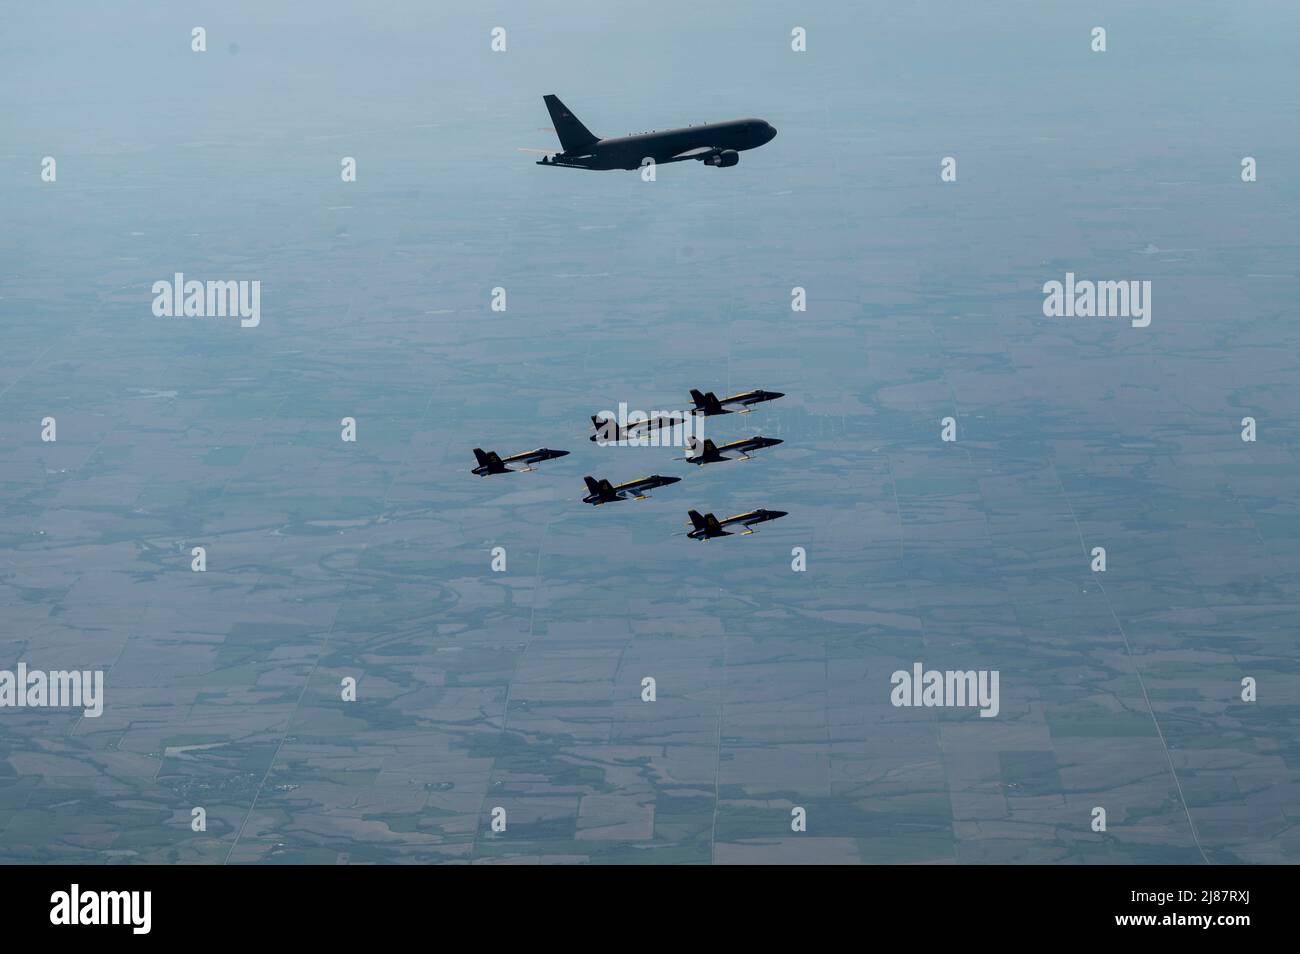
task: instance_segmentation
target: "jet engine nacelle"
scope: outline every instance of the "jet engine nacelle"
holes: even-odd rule
[[[706,164],[718,167],[729,167],[737,165],[740,159],[739,154],[736,150],[725,150],[706,160]]]

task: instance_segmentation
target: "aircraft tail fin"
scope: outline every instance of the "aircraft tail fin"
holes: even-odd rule
[[[706,438],[704,442],[704,453],[707,455],[715,455],[718,453],[718,449],[711,439]]]
[[[714,514],[708,514],[705,518],[705,523],[708,530],[713,533],[720,535],[726,533],[722,529],[721,525]]]
[[[600,486],[592,476],[587,476],[583,478],[590,494],[594,495],[599,493],[600,489]]]
[[[709,413],[718,413],[721,409],[721,404],[715,393],[711,391],[706,393],[702,393],[696,389],[691,389],[690,394],[695,404],[697,409]]]
[[[705,517],[695,510],[689,510],[688,513],[695,530],[701,530],[707,528],[707,522]]]
[[[489,462],[489,456],[480,448],[475,448],[473,451],[479,466],[486,466]]]
[[[602,445],[619,441],[623,436],[616,418],[608,418],[602,419],[593,415],[591,419],[594,431],[589,439]]]
[[[598,140],[585,126],[562,102],[556,95],[548,94],[543,97],[564,152],[580,154],[590,149]]]

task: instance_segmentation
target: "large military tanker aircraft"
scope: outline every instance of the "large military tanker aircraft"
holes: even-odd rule
[[[776,135],[776,129],[762,119],[748,118],[610,138],[597,137],[552,93],[543,97],[563,149],[558,152],[547,150],[522,150],[544,153],[538,164],[595,170],[634,170],[640,168],[648,158],[656,164],[692,160],[720,168],[735,166],[739,161],[741,151],[753,149],[770,142]]]

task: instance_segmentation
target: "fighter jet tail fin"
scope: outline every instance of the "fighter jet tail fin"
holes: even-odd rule
[[[475,448],[473,451],[479,466],[486,466],[490,461],[488,454],[480,448]]]
[[[613,418],[602,419],[592,415],[591,419],[594,431],[589,439],[602,445],[617,442],[622,437],[617,419]]]
[[[697,409],[709,413],[718,413],[721,409],[721,405],[715,393],[711,391],[706,393],[702,393],[696,389],[691,389],[690,394],[694,402]]]
[[[709,513],[705,518],[706,528],[712,533],[720,535],[725,533],[715,515]]]
[[[689,510],[688,514],[692,522],[694,529],[699,530],[705,529],[708,525],[705,517],[695,510]],[[712,519],[712,514],[708,516]]]
[[[562,102],[556,95],[547,94],[544,99],[559,139],[566,153],[582,154],[590,149],[598,140],[585,126]]]
[[[583,478],[590,494],[598,494],[600,490],[600,486],[592,476],[587,476]]]
[[[707,455],[715,455],[718,453],[718,449],[711,439],[706,438],[704,441],[703,453]]]

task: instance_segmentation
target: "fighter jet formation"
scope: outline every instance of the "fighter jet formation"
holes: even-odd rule
[[[693,408],[682,414],[665,413],[628,421],[590,417],[595,432],[589,439],[600,444],[645,439],[657,431],[687,425],[693,418],[750,412],[754,405],[781,398],[783,393],[757,389],[719,398],[713,393],[691,389]],[[581,498],[584,503],[599,506],[616,501],[648,499],[650,491],[681,482],[682,478],[654,474],[615,484],[589,475],[584,478],[587,493]],[[733,460],[751,460],[753,452],[783,444],[780,439],[756,435],[718,445],[709,439],[687,438],[688,456],[676,459],[698,465]],[[725,527],[743,526],[739,535],[753,535],[755,525],[786,516],[787,511],[759,509],[718,519],[712,512],[703,514],[693,509],[688,511],[692,528],[687,534],[689,538],[703,541],[737,533]],[[481,477],[536,470],[535,464],[569,455],[569,451],[543,447],[503,457],[492,451],[474,448],[477,465],[471,472]]]
[[[764,120],[749,118],[611,138],[596,137],[553,93],[543,97],[562,147],[562,151],[524,149],[525,152],[542,152],[542,159],[536,164],[596,170],[637,170],[649,159],[658,164],[690,160],[700,161],[707,165],[722,168],[738,165],[741,151],[754,149],[771,141],[776,135],[776,129]]]

